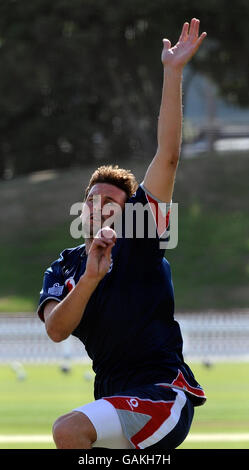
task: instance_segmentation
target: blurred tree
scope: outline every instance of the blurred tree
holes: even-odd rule
[[[0,89],[0,131],[1,135],[0,158],[0,175],[4,174],[6,161],[11,163],[16,174],[52,167],[57,168],[86,163],[94,159],[98,162],[111,161],[119,162],[123,159],[151,157],[156,150],[156,127],[161,95],[162,69],[160,58],[163,37],[169,37],[173,43],[177,40],[183,22],[194,16],[201,19],[201,30],[207,30],[208,38],[191,65],[194,69],[209,75],[218,85],[221,94],[234,103],[248,106],[249,100],[247,88],[249,57],[247,52],[249,9],[248,0],[239,0],[232,6],[225,0],[153,0],[69,0],[32,0],[2,0],[0,6],[0,60],[1,66]]]

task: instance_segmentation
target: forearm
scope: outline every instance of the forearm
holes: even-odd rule
[[[173,68],[164,66],[163,73],[163,86],[161,103],[158,124],[158,147],[157,152],[165,161],[177,164],[180,153],[182,134],[182,68]]]
[[[78,325],[80,322],[85,310],[87,304],[99,281],[97,279],[89,278],[84,274],[79,280],[75,287],[61,302],[57,304],[46,318],[45,322],[48,335],[54,342],[59,342],[67,338]]]

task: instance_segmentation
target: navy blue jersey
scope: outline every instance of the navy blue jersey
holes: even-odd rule
[[[166,387],[180,388],[187,392],[196,406],[206,401],[204,391],[196,381],[182,354],[182,336],[178,322],[174,318],[174,292],[169,263],[164,256],[165,249],[160,249],[159,236],[151,237],[146,233],[142,238],[120,236],[112,250],[112,264],[109,271],[100,282],[90,298],[80,322],[72,334],[81,340],[92,362],[95,377],[94,394],[96,399],[116,394],[132,388],[148,384],[162,384]],[[56,261],[46,270],[38,310],[41,320],[44,304],[50,299],[61,301],[74,286],[85,271],[87,260],[84,244],[73,248],[64,250]],[[153,201],[157,204],[157,200],[140,185],[137,191],[127,202],[133,204],[139,202],[144,206]]]

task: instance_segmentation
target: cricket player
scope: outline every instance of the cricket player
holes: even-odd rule
[[[161,58],[163,66],[163,88],[158,124],[158,148],[140,185],[130,171],[112,165],[99,167],[93,174],[86,189],[82,222],[85,229],[85,243],[77,247],[65,249],[45,272],[38,310],[39,317],[45,322],[47,334],[54,342],[60,342],[73,335],[81,340],[92,362],[92,366],[95,373],[94,394],[95,402],[82,404],[57,419],[53,426],[53,436],[57,449],[89,449],[93,447],[129,449],[174,449],[182,443],[188,434],[192,421],[195,407],[203,404],[206,400],[205,393],[182,356],[182,336],[178,322],[174,318],[174,292],[169,263],[164,256],[165,250],[160,247],[160,240],[168,227],[175,177],[180,154],[182,125],[182,80],[183,68],[197,51],[207,34],[199,34],[199,19],[193,18],[190,23],[184,23],[178,42],[173,48],[169,39],[163,39],[163,48]],[[144,211],[143,236],[138,235],[139,228],[136,223],[127,237],[132,221],[126,221],[127,207],[134,208],[137,203],[141,209],[149,206],[149,211]],[[156,228],[156,236],[150,236],[148,225],[152,223]],[[120,233],[114,228],[117,220],[124,222]],[[110,224],[110,214],[115,214]],[[162,218],[166,224],[162,230]]]

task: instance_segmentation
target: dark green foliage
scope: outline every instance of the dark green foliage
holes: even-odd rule
[[[227,1],[167,0],[70,0],[32,0],[2,0],[0,7],[0,61],[1,65],[0,84],[0,177],[8,166],[16,175],[44,168],[61,168],[93,162],[143,158],[154,153],[156,146],[156,127],[161,95],[162,69],[160,58],[163,37],[169,37],[173,43],[177,40],[183,22],[195,16],[201,19],[201,29],[208,31],[208,39],[192,62],[193,69],[201,71],[213,78],[219,86],[220,92],[228,99],[241,105],[248,105],[247,81],[249,66],[247,47],[249,36],[248,28],[249,6],[247,0],[237,0],[235,7]]]

